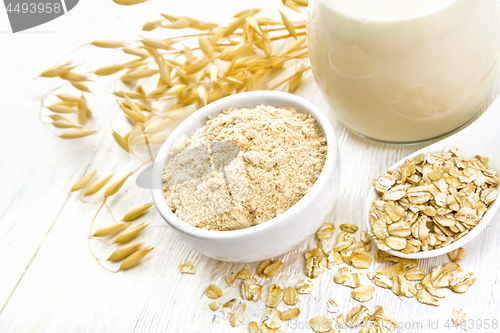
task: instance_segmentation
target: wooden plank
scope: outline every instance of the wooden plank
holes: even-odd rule
[[[152,224],[139,238],[156,248],[135,270],[113,274],[101,269],[87,251],[87,238],[89,224],[99,205],[86,205],[65,194],[70,184],[89,170],[99,169],[99,177],[116,170],[119,163],[125,168],[136,163],[116,148],[109,134],[110,129],[123,130],[127,123],[111,124],[111,118],[117,118],[110,99],[97,99],[98,109],[100,133],[87,139],[85,144],[56,140],[45,131],[33,116],[37,109],[38,99],[47,87],[28,80],[41,70],[40,64],[50,64],[52,55],[68,48],[63,43],[74,30],[53,35],[17,35],[15,40],[9,36],[7,45],[19,51],[0,64],[0,73],[11,81],[0,81],[0,89],[7,96],[6,107],[1,109],[8,124],[0,134],[1,170],[5,176],[0,193],[0,276],[0,332],[60,332],[67,331],[90,332],[227,332],[244,331],[250,320],[263,321],[266,309],[262,302],[248,302],[245,324],[237,329],[230,328],[228,316],[208,309],[209,300],[203,293],[212,282],[223,288],[222,302],[239,297],[238,284],[230,288],[225,285],[224,274],[250,267],[253,271],[258,264],[234,265],[206,258],[184,244],[153,210],[142,219]],[[455,306],[461,306],[471,319],[497,319],[500,297],[495,293],[500,277],[495,261],[500,252],[496,244],[500,234],[498,214],[488,229],[466,247],[467,254],[460,264],[478,275],[478,280],[468,293],[461,295],[445,290],[439,308],[422,305],[414,299],[399,300],[390,290],[376,289],[374,299],[365,304],[371,311],[377,305],[381,305],[405,325],[421,322],[424,328],[408,327],[405,332],[433,331],[424,326],[437,321],[442,330]],[[336,224],[349,223],[363,225],[365,197],[370,186],[369,181],[395,162],[424,145],[390,145],[371,142],[354,135],[338,124],[310,78],[298,92],[329,114],[338,135],[343,167],[343,182],[339,190],[339,197],[328,219]],[[319,315],[328,315],[326,301],[332,297],[339,305],[339,311],[345,315],[353,307],[360,304],[351,299],[351,289],[333,283],[335,268],[316,279],[313,294],[300,296],[301,315],[293,322],[288,322],[282,330],[289,332],[311,332],[306,327],[310,318]],[[102,24],[110,28],[108,38],[124,29],[100,0],[79,3],[82,9],[72,17],[78,27],[84,25],[89,28],[74,41],[76,45],[102,36]],[[303,252],[316,246],[312,237],[296,251],[281,257],[285,262],[282,273],[263,282],[264,298],[271,282],[288,287],[305,278]],[[138,190],[130,180],[113,201],[112,209],[115,216],[120,218],[129,206],[151,201],[149,191]],[[210,19],[207,14],[214,5],[219,10],[213,15],[221,19],[247,5],[217,1],[193,6],[192,2],[178,5],[177,13],[189,13],[195,8],[194,16]],[[162,5],[152,2],[140,7],[116,9],[135,27],[150,18],[153,6],[161,9]],[[197,269],[196,275],[183,275],[178,272],[178,265],[187,260],[193,260]],[[443,257],[421,261],[420,266],[428,271],[435,265],[447,262],[449,258]],[[113,250],[93,241],[90,246],[103,258]],[[375,262],[368,270],[362,270],[362,283],[370,284],[366,272],[374,272],[377,266]],[[109,223],[110,218],[105,210],[98,218],[97,223]],[[30,62],[33,51],[42,57],[36,63]],[[53,23],[54,29],[70,25],[66,22]],[[112,63],[113,58],[102,58],[102,62]],[[20,70],[11,63],[24,64]],[[47,50],[47,42],[57,50]],[[282,303],[279,310],[288,309]]]

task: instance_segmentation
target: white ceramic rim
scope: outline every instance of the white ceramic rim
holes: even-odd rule
[[[159,213],[170,226],[182,233],[195,238],[209,240],[233,240],[265,232],[276,227],[285,227],[288,218],[309,206],[310,202],[320,194],[319,184],[327,177],[323,171],[335,167],[335,159],[338,153],[337,139],[331,123],[325,114],[315,105],[301,97],[289,93],[273,91],[251,91],[237,94],[222,98],[203,107],[188,117],[175,129],[162,146],[155,160],[152,173],[152,195],[154,203]],[[177,217],[171,210],[164,197],[162,180],[163,168],[162,160],[167,158],[173,144],[178,137],[185,133],[191,122],[201,120],[206,121],[206,117],[215,109],[222,109],[233,106],[243,99],[248,99],[256,102],[248,103],[248,107],[260,105],[259,99],[280,100],[286,102],[290,101],[301,113],[305,109],[314,117],[326,138],[328,150],[322,172],[316,181],[306,194],[292,207],[277,217],[259,225],[237,230],[225,231],[204,230],[193,226]]]
[[[431,250],[408,254],[405,254],[400,251],[393,250],[383,251],[395,256],[408,259],[421,259],[435,257],[446,254],[463,246],[472,240],[488,226],[491,221],[491,218],[485,218],[487,214],[495,214],[497,209],[495,205],[499,205],[500,200],[497,199],[488,209],[488,210],[478,224],[473,228],[464,236],[448,245],[438,249]],[[404,160],[413,158],[425,151],[438,151],[442,149],[432,149],[436,145],[445,145],[442,147],[448,147],[447,143],[450,137],[424,148],[406,157],[389,168],[387,170],[396,169],[403,165]],[[369,210],[374,200],[381,197],[372,187],[367,197],[366,206],[364,211],[365,213],[365,225],[368,230],[372,230],[369,221]]]

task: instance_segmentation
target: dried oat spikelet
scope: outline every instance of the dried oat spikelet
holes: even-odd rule
[[[83,126],[79,124],[76,124],[66,119],[67,120],[63,120],[61,119],[59,120],[55,120],[52,122],[52,126],[53,126],[56,128],[80,128]]]
[[[203,58],[190,64],[186,69],[186,74],[193,74],[198,72],[207,66],[212,60],[209,58]]]
[[[94,71],[95,74],[99,76],[106,76],[114,74],[126,68],[124,64],[114,64],[108,66],[102,67]]]
[[[194,264],[190,261],[187,261],[179,266],[179,270],[181,273],[194,274],[195,272],[195,268]]]
[[[201,85],[197,87],[197,93],[200,98],[203,102],[204,105],[208,104],[208,93],[205,87]]]
[[[124,229],[129,225],[125,223],[116,223],[114,224],[107,225],[97,229],[92,235],[91,237],[103,237],[111,235],[120,231]]]
[[[91,44],[97,47],[104,48],[120,48],[125,46],[125,42],[124,41],[108,39],[100,39],[92,42]]]
[[[122,187],[124,183],[132,174],[133,173],[129,173],[129,174],[113,183],[107,187],[105,191],[104,196],[105,199],[117,193],[118,190]]]
[[[301,8],[301,6],[294,1],[292,0],[284,0],[282,1],[285,6],[293,10],[298,13],[302,13]]]
[[[166,42],[156,38],[143,38],[141,42],[146,46],[155,49],[174,50],[175,50],[172,46],[167,43]]]
[[[180,29],[189,28],[191,25],[189,21],[190,20],[180,18],[180,19],[177,20],[173,22],[167,23],[162,24],[161,27],[167,29]]]
[[[92,179],[96,172],[96,170],[95,170],[91,172],[79,179],[75,182],[70,190],[70,192],[74,192],[82,189],[86,187],[89,183],[91,179]]]
[[[81,91],[84,92],[92,93],[92,91],[84,84],[82,82],[72,81],[71,84],[72,86]]]
[[[77,66],[70,66],[72,62],[67,62],[59,65],[55,65],[43,71],[39,76],[48,78],[60,76],[68,72]]]
[[[158,20],[150,21],[145,23],[142,28],[142,30],[147,31],[152,31],[161,26],[161,24],[166,20],[162,19],[160,19]]]
[[[63,93],[59,93],[61,94],[56,94],[56,95],[59,99],[63,101],[72,103],[76,103],[79,101],[79,97],[69,94]]]
[[[140,260],[144,257],[154,249],[154,247],[149,247],[145,248],[142,248],[137,251],[129,256],[124,260],[120,266],[119,270],[121,271],[132,268],[138,264]]]
[[[302,45],[306,42],[307,38],[308,37],[304,36],[299,38],[290,44],[287,49],[286,53],[291,53],[296,51],[300,49]]]
[[[141,223],[137,225],[132,227],[118,235],[112,244],[123,244],[128,242],[136,238],[149,224]]]
[[[139,114],[125,106],[126,105],[119,104],[120,109],[129,117],[133,120],[139,122],[145,122],[146,119],[142,113],[142,112]]]
[[[128,46],[127,46],[123,48],[123,51],[128,54],[136,56],[143,58],[145,58],[149,57],[149,56],[148,52],[138,47]]]
[[[307,7],[309,3],[309,0],[293,0],[294,2],[303,7]]]
[[[79,73],[72,72],[70,71],[60,76],[60,78],[71,82],[71,83],[75,82],[88,81],[90,80],[84,75]],[[78,87],[77,89],[79,89]]]
[[[78,101],[77,105],[78,115],[78,122],[81,126],[82,125],[85,123],[87,115],[87,106],[86,101],[83,95],[82,95]]]
[[[112,135],[114,139],[121,148],[128,153],[130,152],[129,149],[128,140],[127,140],[123,137],[113,130],[112,131]]]
[[[238,17],[232,21],[225,27],[222,30],[222,35],[223,37],[227,37],[232,34],[235,30],[242,26],[242,25],[246,20],[247,15],[243,15],[239,17]]]
[[[130,211],[126,213],[122,220],[128,222],[132,221],[146,214],[150,207],[152,207],[153,203],[151,202],[152,203],[147,203],[136,207],[130,210]]]
[[[247,17],[246,20],[247,24],[254,29],[257,34],[262,35],[262,32],[260,28],[259,24],[256,19],[255,17],[251,16],[249,17]]]
[[[97,192],[104,187],[113,176],[113,174],[106,177],[95,182],[87,188],[87,189],[84,194],[84,196],[87,196],[95,194]]]
[[[58,103],[54,104],[53,104],[47,107],[50,111],[61,114],[76,113],[77,111],[73,108],[69,106],[65,105],[62,105]]]
[[[108,257],[107,261],[112,261],[114,262],[122,260],[129,256],[138,250],[144,243],[145,242],[141,242],[139,243],[134,243],[122,246],[117,249]]]
[[[207,289],[206,294],[207,296],[212,299],[217,299],[223,295],[222,290],[213,284]]]
[[[79,129],[75,129],[63,133],[59,135],[60,138],[65,139],[73,139],[85,137],[91,135],[95,133],[97,131]]]
[[[297,34],[295,28],[293,24],[288,18],[282,11],[278,9],[280,13],[283,23],[291,36],[297,38]]]

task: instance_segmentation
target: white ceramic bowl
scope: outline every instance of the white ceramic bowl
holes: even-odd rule
[[[220,260],[234,262],[252,262],[268,259],[288,252],[300,245],[303,241],[314,233],[324,221],[325,216],[332,209],[340,183],[340,160],[336,136],[330,121],[317,107],[303,98],[287,93],[271,91],[257,91],[236,94],[213,102],[197,111],[181,123],[168,138],[158,153],[152,172],[152,195],[156,208],[165,221],[170,225],[185,242],[205,255]],[[268,105],[278,107],[294,107],[300,112],[312,115],[325,135],[328,149],[327,156],[321,175],[305,196],[287,211],[275,218],[259,225],[243,229],[231,231],[216,231],[199,229],[178,218],[168,206],[163,194],[163,170],[168,161],[170,149],[178,137],[184,134],[188,136],[206,123],[207,116],[217,116],[225,107],[252,107],[257,105]]]

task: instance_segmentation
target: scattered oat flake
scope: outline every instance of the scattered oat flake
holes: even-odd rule
[[[352,266],[358,269],[365,269],[369,267],[371,265],[372,259],[371,255],[363,248],[359,248],[361,249],[357,249],[352,252],[351,257]]]
[[[467,292],[470,287],[474,284],[477,278],[473,272],[469,271],[462,270],[460,271],[454,271],[449,281],[449,288],[457,293],[463,293]]]
[[[232,299],[230,300],[223,305],[224,308],[229,308],[233,306],[236,302],[238,300],[234,299]]]
[[[339,269],[338,273],[336,274],[334,278],[334,282],[341,285],[353,288],[359,287],[360,285],[360,281],[358,273],[353,272],[347,267],[342,267],[344,268]]]
[[[294,308],[283,312],[280,314],[280,318],[282,321],[286,321],[297,317],[300,313],[300,309],[298,308]]]
[[[429,294],[423,290],[418,290],[416,294],[416,297],[417,301],[424,304],[436,306],[436,307],[439,306],[438,300],[433,297]]]
[[[243,300],[249,300],[256,301],[260,299],[261,297],[262,287],[261,285],[252,283],[248,281],[243,281],[240,288],[240,294]]]
[[[240,279],[245,280],[253,279],[253,273],[248,269],[246,269],[241,271],[237,274],[236,279]]]
[[[222,296],[223,293],[222,292],[218,287],[213,284],[207,289],[206,295],[210,298],[215,299],[217,299]]]
[[[287,305],[294,306],[297,302],[298,298],[298,294],[295,288],[291,287],[285,288],[283,300]]]
[[[353,224],[341,224],[340,227],[341,230],[348,233],[353,234],[360,228],[357,225]]]
[[[453,322],[456,326],[460,326],[465,319],[466,321],[466,314],[461,308],[457,307],[456,307],[453,312],[451,318]]]
[[[221,302],[219,301],[214,301],[209,304],[209,308],[213,311],[215,311],[220,308]]]
[[[284,292],[283,291],[280,287],[275,284],[274,284],[270,286],[269,291],[268,297],[266,303],[267,306],[273,308],[277,307],[281,301],[282,301]]]
[[[333,328],[332,321],[332,320],[324,316],[317,316],[319,317],[315,317],[310,320],[311,328],[313,331],[318,332],[328,332]]]
[[[425,273],[421,268],[415,267],[416,268],[412,268],[406,271],[405,276],[406,279],[410,281],[422,281],[426,274]]]
[[[234,310],[230,315],[230,323],[232,327],[235,327],[242,323],[244,321],[246,308],[246,303],[243,303]]]
[[[465,250],[461,247],[457,249],[448,253],[449,258],[451,262],[455,263],[460,261],[463,257],[465,254]]]
[[[189,261],[180,265],[179,270],[182,273],[194,274],[195,272],[195,268],[194,264],[190,261]]]
[[[271,277],[277,274],[281,269],[283,265],[283,262],[281,261],[275,261],[266,266],[263,271],[263,275],[268,276],[266,277]]]
[[[334,224],[332,223],[323,223],[317,232],[317,236],[319,240],[326,240],[330,239],[333,235],[334,229]]]
[[[281,313],[282,312],[276,309],[271,309],[266,312],[267,319],[263,321],[266,327],[275,330],[275,329],[279,329],[282,325],[283,323],[281,318],[280,320]]]
[[[236,279],[236,273],[233,272],[228,274],[225,276],[226,283],[229,285],[227,286],[232,286],[234,283]]]
[[[253,321],[249,323],[249,329],[248,327],[249,333],[258,333],[259,330],[257,322]]]
[[[330,313],[337,313],[338,311],[338,304],[332,299],[330,299],[327,303],[327,311]]]
[[[264,269],[271,264],[272,264],[272,261],[270,260],[265,260],[258,266],[257,271],[257,275],[261,277],[267,277],[266,273],[265,275],[264,273]]]
[[[375,290],[374,286],[367,285],[363,285],[353,289],[352,292],[352,298],[360,302],[366,302],[373,298],[373,294]]]
[[[295,290],[296,290],[298,294],[310,294],[314,285],[312,281],[310,280],[300,280],[295,286]]]

